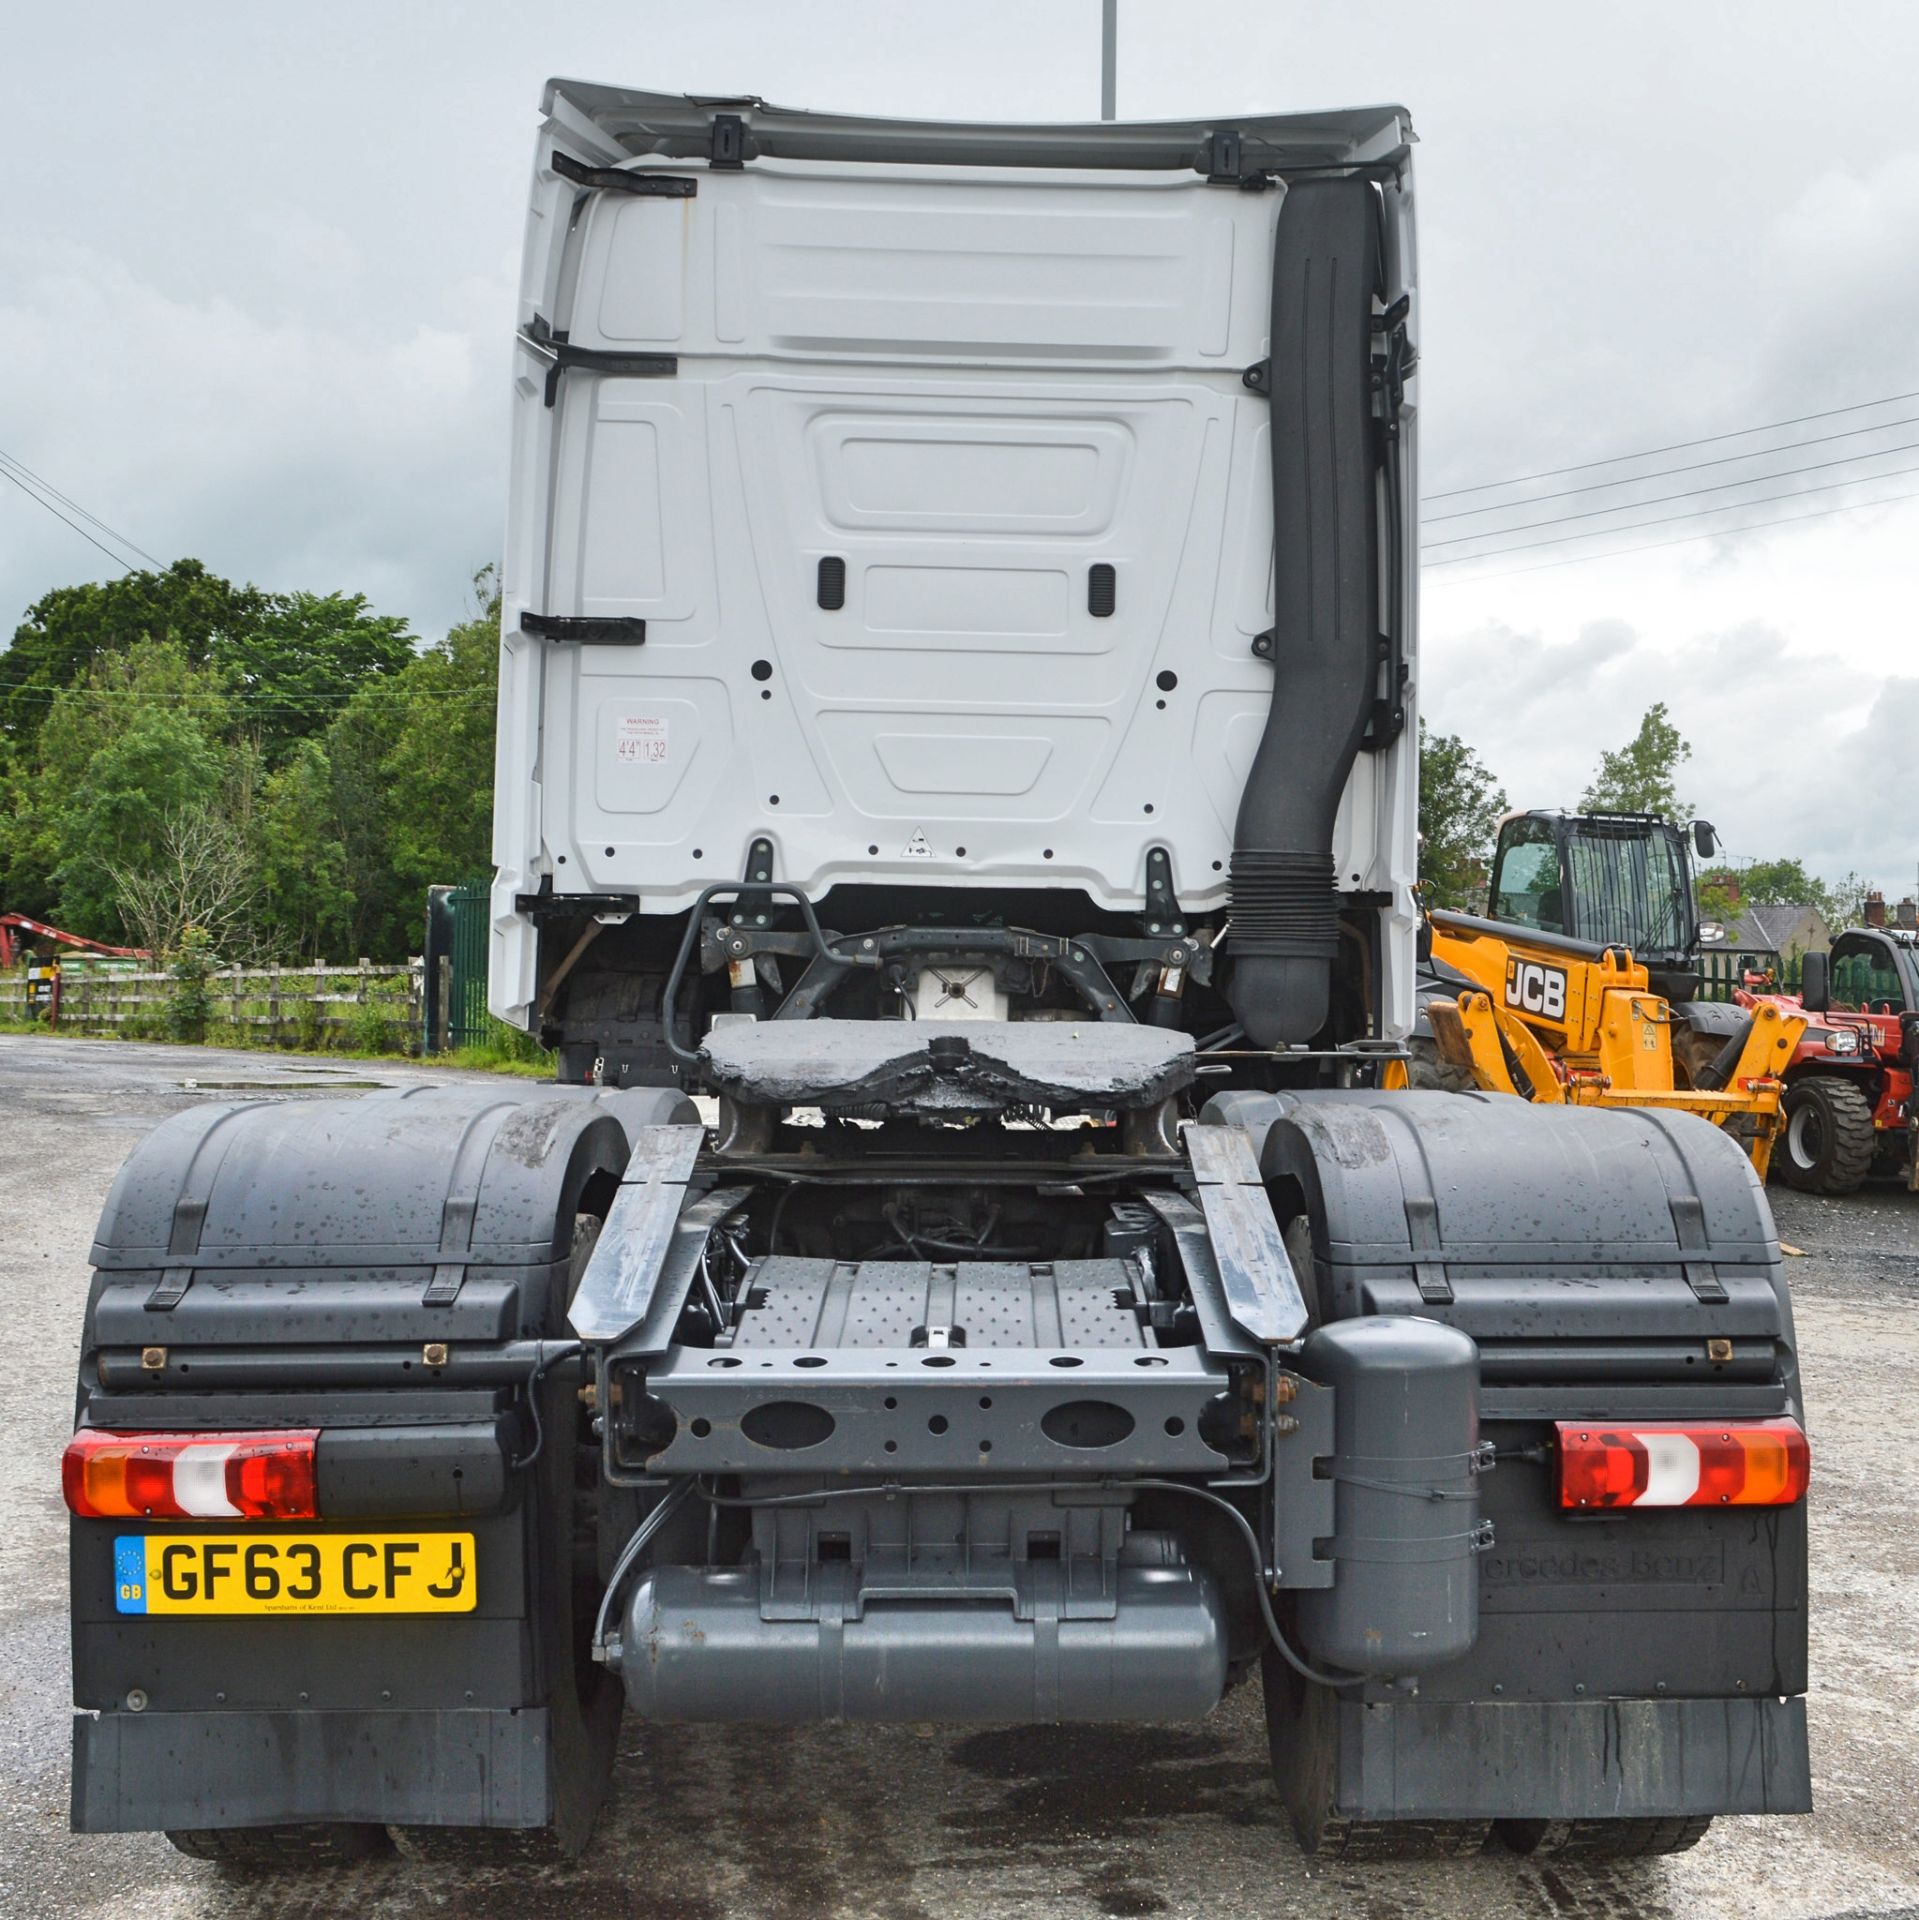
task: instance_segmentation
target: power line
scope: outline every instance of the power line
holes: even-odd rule
[[[1880,475],[1857,478],[1766,496],[1747,502],[1731,503],[1582,533],[1533,542],[1522,542],[1477,554],[1421,563],[1424,568],[1455,566],[1510,553],[1556,546],[1618,533],[1645,530],[1720,513],[1735,512],[1751,506],[1804,497],[1828,491],[1841,490],[1884,478],[1901,477],[1919,472],[1919,466],[1910,466]],[[1720,531],[1736,532],[1737,528]]]
[[[164,570],[164,563],[110,526],[78,502],[62,492],[16,457],[0,449],[0,463],[24,475],[40,490],[73,510],[119,544],[146,561],[156,569]]]
[[[133,571],[131,565],[119,555],[114,553],[76,521],[70,519],[48,500],[34,491],[8,467],[0,464],[0,477],[11,481],[30,499],[51,513],[105,555],[124,573]]]
[[[1435,584],[1477,584],[1516,577],[1528,573],[1625,557],[1708,540],[1733,538],[1770,527],[1811,520],[1919,499],[1919,491],[1911,491],[1868,501],[1854,502],[1804,513],[1773,517],[1741,527],[1721,528],[1669,540],[1548,561],[1494,573],[1463,576],[1454,581]],[[1459,560],[1422,563],[1422,570],[1457,564]],[[1496,557],[1486,555],[1461,557],[1467,559]],[[1720,512],[1735,510],[1721,507]]]
[[[1919,399],[1919,389],[1853,405],[1824,410],[1792,418],[1562,467],[1425,495],[1425,499],[1435,501],[1549,479],[1604,466],[1712,444],[1869,409]]]
[[[1742,481],[1701,488],[1684,489],[1674,493],[1626,503],[1607,508],[1586,510],[1576,513],[1548,518],[1422,544],[1422,554],[1439,548],[1481,540],[1501,538],[1509,534],[1552,527],[1654,505],[1665,504],[1760,484],[1767,481],[1857,464],[1860,459],[1886,457],[1905,451],[1919,451],[1919,441],[1889,447],[1869,456],[1856,456],[1810,464]],[[1831,489],[1836,486],[1867,484],[1876,479],[1914,471],[1909,468],[1890,470],[1885,474],[1855,476],[1849,480],[1803,489],[1789,489],[1786,493],[1760,497],[1754,501],[1726,503],[1699,512],[1733,511],[1741,506]],[[1509,548],[1493,548],[1488,553],[1516,550]],[[1656,522],[1639,522],[1632,526],[1647,526]],[[1483,554],[1478,556],[1456,556],[1457,559],[1488,556]],[[1520,546],[1546,544],[1528,542]],[[1678,515],[1673,518],[1694,517],[1689,515]],[[1594,537],[1586,535],[1566,538]],[[1609,530],[1594,530],[1596,534]]]
[[[1788,443],[1778,446],[1650,472],[1472,509],[1463,509],[1440,515],[1422,516],[1424,525],[1479,515],[1504,512],[1599,491],[1627,487],[1680,474],[1761,459],[1772,455],[1905,426],[1919,425],[1919,414]],[[1753,481],[1784,476],[1782,474],[1752,475]],[[1878,457],[1871,453],[1861,453],[1851,457],[1862,459]],[[1647,502],[1628,502],[1621,505],[1641,505]]]

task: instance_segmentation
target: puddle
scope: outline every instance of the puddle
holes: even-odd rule
[[[332,1079],[296,1081],[223,1081],[196,1079],[185,1079],[180,1082],[181,1089],[191,1092],[236,1091],[268,1093],[275,1092],[293,1092],[304,1093],[318,1089],[333,1090],[379,1090],[388,1083],[372,1079]]]

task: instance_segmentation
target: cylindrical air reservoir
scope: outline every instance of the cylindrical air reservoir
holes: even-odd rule
[[[1298,1629],[1309,1652],[1321,1663],[1384,1678],[1419,1675],[1467,1653],[1477,1634],[1479,1507],[1477,1478],[1478,1350],[1469,1336],[1435,1321],[1380,1315],[1321,1326],[1303,1342],[1299,1371],[1334,1390],[1335,1576],[1332,1586],[1299,1593]]]

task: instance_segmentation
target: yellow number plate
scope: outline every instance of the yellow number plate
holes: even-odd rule
[[[115,1542],[115,1603],[119,1614],[326,1614],[467,1612],[476,1605],[475,1539],[470,1533],[416,1533],[281,1535],[167,1533],[118,1537]]]

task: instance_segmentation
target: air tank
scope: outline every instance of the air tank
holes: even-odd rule
[[[1478,1350],[1469,1336],[1436,1322],[1413,1317],[1377,1316],[1338,1322],[1315,1330],[1303,1344],[1299,1370],[1335,1393],[1333,1584],[1299,1594],[1298,1625],[1304,1645],[1319,1663],[1382,1678],[1412,1678],[1465,1655],[1476,1639],[1478,1586],[1475,1556],[1481,1544],[1477,1474]]]

